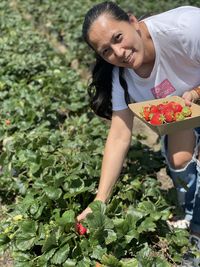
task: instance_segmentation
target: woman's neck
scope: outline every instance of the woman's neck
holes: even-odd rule
[[[142,20],[140,23],[140,31],[141,37],[143,41],[144,45],[144,61],[140,68],[134,71],[141,77],[144,78],[148,78],[150,75],[153,69],[155,62],[155,58],[156,56],[154,44],[150,34],[146,25]]]

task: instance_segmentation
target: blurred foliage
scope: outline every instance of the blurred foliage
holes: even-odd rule
[[[1,201],[8,205],[0,225],[0,242],[1,250],[11,247],[16,267],[93,266],[97,260],[106,266],[155,266],[168,266],[180,262],[181,256],[188,246],[187,240],[188,232],[180,230],[172,231],[167,227],[166,221],[173,209],[172,202],[160,189],[154,174],[164,165],[160,154],[141,144],[139,140],[133,138],[131,149],[119,181],[107,206],[98,202],[92,203],[93,215],[89,216],[85,224],[90,232],[87,238],[79,236],[74,227],[76,215],[92,201],[95,195],[100,172],[104,144],[108,130],[109,123],[95,117],[88,107],[87,84],[89,75],[88,70],[93,61],[93,54],[81,40],[81,26],[85,12],[98,1],[40,0],[1,0],[0,5],[0,81],[0,147],[1,151],[0,158],[1,171],[0,188]],[[134,12],[138,17],[144,14],[157,13],[179,5],[191,4],[197,5],[197,1],[116,1],[123,7]]]

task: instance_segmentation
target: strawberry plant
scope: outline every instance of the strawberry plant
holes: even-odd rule
[[[101,167],[101,163],[105,140],[108,132],[109,124],[94,116],[88,108],[87,86],[88,68],[92,61],[92,54],[87,53],[87,49],[81,38],[81,23],[86,10],[97,1],[61,1],[43,0],[36,2],[31,0],[25,1],[11,1],[1,0],[0,5],[0,47],[2,52],[0,60],[0,106],[1,110],[0,145],[0,163],[1,167],[0,192],[1,202],[6,205],[0,225],[0,252],[10,249],[16,267],[54,267],[59,266],[68,267],[72,266],[81,267],[94,266],[97,262],[105,266],[170,266],[179,262],[188,245],[188,232],[183,230],[170,230],[165,222],[173,211],[175,203],[162,192],[156,179],[156,171],[164,166],[161,155],[141,144],[137,138],[133,137],[130,150],[119,180],[107,205],[97,201],[92,202],[95,196]],[[76,228],[76,215],[89,205],[93,211],[83,223]],[[144,12],[148,6],[144,4]],[[121,1],[122,6],[127,1]],[[188,113],[184,107],[184,113]]]

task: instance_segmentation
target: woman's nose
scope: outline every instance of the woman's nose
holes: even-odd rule
[[[120,58],[122,58],[124,55],[124,49],[118,45],[114,45],[116,46],[113,46],[113,50],[115,55]]]

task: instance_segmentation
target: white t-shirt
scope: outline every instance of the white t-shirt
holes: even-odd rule
[[[184,6],[147,18],[144,21],[152,38],[155,48],[156,55],[155,62],[152,72],[148,78],[142,78],[135,73],[133,69],[125,68],[124,71],[124,77],[127,83],[128,87],[129,96],[137,102],[175,95],[181,96],[186,91],[191,89],[200,84],[200,8],[187,6]],[[124,97],[124,90],[121,86],[119,80],[119,68],[114,66],[113,73],[112,104],[115,111],[128,108],[127,107]]]

